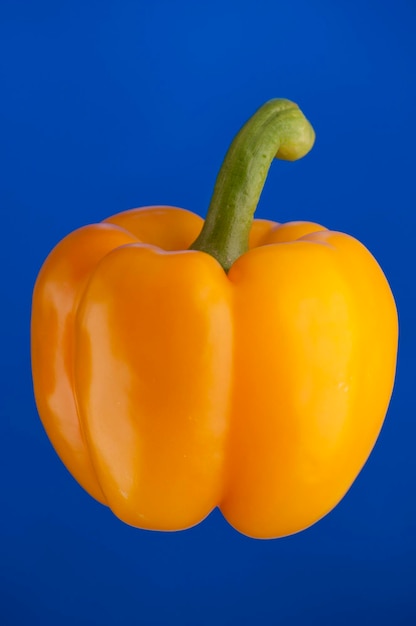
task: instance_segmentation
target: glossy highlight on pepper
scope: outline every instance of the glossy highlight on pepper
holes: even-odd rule
[[[170,531],[188,528],[202,521],[216,506],[238,531],[257,538],[275,538],[298,532],[319,520],[341,500],[357,476],[373,448],[385,418],[394,382],[398,331],[396,306],[387,280],[372,254],[356,239],[311,222],[280,223],[252,218],[273,157],[295,160],[304,156],[314,144],[314,131],[295,103],[274,99],[261,107],[238,133],[227,154],[219,174],[206,220],[184,209],[163,206],[145,207],[119,213],[97,224],[82,227],[64,238],[48,256],[37,278],[33,296],[31,335],[33,384],[38,411],[50,441],[67,468],[84,489],[126,523],[144,529]]]

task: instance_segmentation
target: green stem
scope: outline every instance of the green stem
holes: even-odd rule
[[[226,272],[237,259],[248,250],[248,240],[254,214],[272,161],[274,157],[286,160],[294,161],[306,155],[313,146],[315,135],[313,128],[295,103],[284,99],[276,99],[268,101],[252,116],[239,132],[230,146],[218,175],[208,212],[202,231],[190,249],[207,252],[219,261]]]

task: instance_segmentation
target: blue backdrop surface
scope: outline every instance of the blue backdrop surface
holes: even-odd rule
[[[0,520],[0,624],[5,625],[146,625],[221,626],[261,624],[284,625],[416,624],[415,385],[415,212],[416,4],[411,0],[314,1],[216,0],[205,3],[187,1],[79,0],[55,2],[20,0],[0,0],[0,100],[1,316],[0,477],[2,514]],[[29,327],[32,288],[41,264],[54,245],[71,230],[129,208],[152,204],[175,204],[204,215],[222,157],[238,128],[262,103],[275,96],[296,100],[316,128],[317,142],[309,157],[296,163],[274,162],[258,208],[258,216],[281,221],[307,219],[356,236],[373,252],[388,277],[398,304],[401,334],[396,385],[385,425],[372,455],[351,490],[331,514],[305,532],[279,540],[257,541],[236,533],[216,510],[205,522],[187,532],[162,534],[137,530],[123,524],[78,486],[58,459],[43,430],[34,403],[30,370]]]

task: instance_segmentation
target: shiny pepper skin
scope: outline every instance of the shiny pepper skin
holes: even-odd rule
[[[209,253],[189,249],[204,221],[192,212],[170,207],[151,207],[124,212],[95,225],[83,227],[66,237],[50,254],[39,274],[33,297],[32,328],[32,365],[35,395],[39,413],[50,440],[67,468],[88,493],[109,507],[123,521],[139,528],[176,531],[199,523],[217,506],[236,529],[252,537],[267,538],[287,535],[306,528],[328,513],[346,493],[370,454],[383,423],[394,382],[398,329],[396,308],[388,283],[373,256],[356,239],[305,221],[281,224],[255,219],[250,232],[250,249],[236,259],[227,273]]]

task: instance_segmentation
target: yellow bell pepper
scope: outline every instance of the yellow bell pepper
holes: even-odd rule
[[[356,239],[309,222],[278,223],[252,219],[273,156],[293,161],[305,155],[315,142],[312,128],[295,103],[274,99],[261,107],[236,136],[221,168],[206,221],[191,212],[171,207],[150,207],[131,210],[75,231],[58,244],[44,263],[34,289],[32,319],[32,367],[36,403],[47,434],[64,464],[85,489],[127,523],[144,529],[179,530],[199,523],[217,506],[236,529],[252,537],[267,538],[288,535],[308,527],[330,511],[347,492],[373,448],[387,410],[394,382],[398,328],[396,308],[387,280],[371,253]]]

